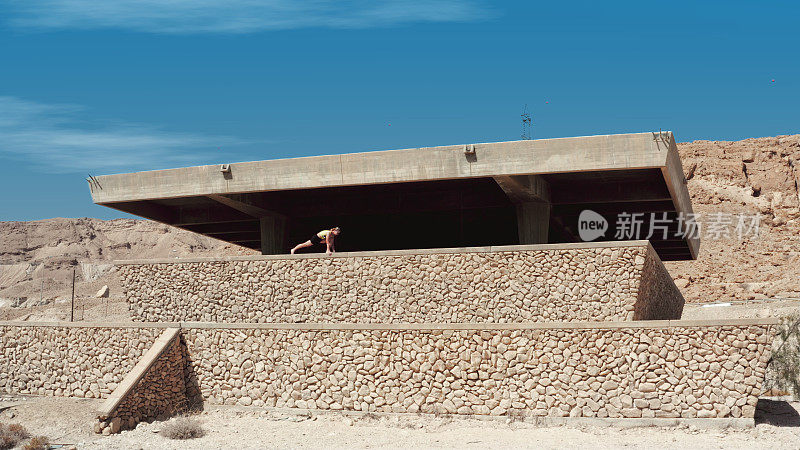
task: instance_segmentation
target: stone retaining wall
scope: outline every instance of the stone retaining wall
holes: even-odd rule
[[[50,326],[34,325],[10,325],[0,324],[0,392],[23,394],[94,398],[105,398],[112,392],[147,350],[152,346],[162,329],[145,327]]]
[[[134,428],[139,421],[161,419],[185,411],[187,406],[185,376],[186,360],[181,342],[179,328],[165,330],[152,347],[143,357],[98,411],[98,421],[94,432],[106,434],[116,433],[122,430]]]
[[[491,415],[518,414],[546,417],[610,417],[752,418],[762,385],[776,321],[765,319],[704,323],[677,321],[562,324],[416,324],[393,325],[306,324],[265,325],[181,324],[182,345],[174,340],[161,365],[155,365],[140,389],[160,391],[153,402],[168,394],[211,403],[337,410],[446,413]],[[0,364],[0,392],[90,397],[104,397],[164,329],[145,325],[138,328],[17,326],[0,324],[3,348]],[[144,405],[134,401],[125,416],[129,422]]]
[[[638,300],[635,304],[633,318],[635,320],[670,319],[681,319],[685,301],[680,291],[654,249],[649,245],[642,270],[642,277],[638,289]]]
[[[469,322],[502,323],[572,321],[618,321],[680,318],[684,300],[652,247],[645,241],[606,243],[560,244],[469,249],[431,250],[338,254],[333,257],[285,256],[243,257],[212,260],[119,262],[119,271],[133,321],[185,321],[243,323],[291,323],[314,322],[383,323]]]
[[[183,328],[190,364],[202,397],[209,403],[361,411],[453,413],[490,415],[515,414],[555,417],[611,417],[752,418],[769,357],[773,331],[769,324],[695,326],[678,324],[669,327],[615,326],[608,328],[580,325],[573,328],[443,329],[361,329],[315,330],[203,326]]]

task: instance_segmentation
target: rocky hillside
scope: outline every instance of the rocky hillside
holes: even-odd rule
[[[73,266],[76,270],[76,297],[92,297],[104,285],[109,285],[112,298],[119,294],[119,287],[114,274],[113,259],[165,258],[190,255],[205,256],[225,254],[240,254],[248,251],[226,243],[153,222],[141,220],[121,219],[106,221],[88,218],[72,219],[57,218],[47,220],[24,222],[0,222],[0,308],[12,306],[37,306],[67,301],[71,296]]]
[[[699,221],[707,226],[710,214],[762,214],[758,237],[739,239],[734,231],[728,238],[716,239],[704,235],[698,260],[668,263],[668,267],[689,302],[708,302],[755,299],[769,297],[800,297],[800,190],[800,135],[749,139],[735,142],[715,141],[699,141],[678,145],[695,211],[700,214]]]

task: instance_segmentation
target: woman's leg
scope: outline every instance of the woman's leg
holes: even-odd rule
[[[299,244],[293,248],[292,248],[290,252],[291,254],[295,254],[296,251],[303,248],[310,247],[314,244],[309,240]]]

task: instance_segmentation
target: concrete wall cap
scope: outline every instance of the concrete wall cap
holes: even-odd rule
[[[91,328],[163,328],[206,329],[324,330],[439,330],[515,330],[540,329],[622,329],[710,327],[739,326],[766,326],[780,324],[780,318],[750,318],[746,319],[676,320],[633,321],[625,322],[550,322],[528,323],[409,323],[405,324],[365,323],[221,323],[199,322],[164,323],[117,323],[113,324],[86,322],[40,322],[10,321],[0,322],[0,326],[11,327],[68,327]]]
[[[775,325],[781,321],[776,318],[759,318],[757,319],[684,320],[662,320],[618,322],[550,322],[528,323],[420,323],[398,324],[366,323],[266,323],[258,324],[242,323],[236,324],[222,323],[183,322],[181,326],[185,329],[264,329],[287,330],[397,330],[440,330],[444,331],[451,330],[457,331],[464,330],[485,330],[570,329],[640,329],[651,328],[655,329],[675,327],[681,328],[694,327],[753,326]]]
[[[55,321],[47,322],[18,321],[0,321],[0,327],[4,326],[25,327],[61,327],[84,328],[180,328],[180,323],[174,322],[82,322]]]
[[[204,322],[171,322],[167,323],[141,322],[100,323],[96,322],[42,322],[6,321],[0,322],[0,327],[51,327],[96,328],[175,328],[198,329],[215,329],[302,330],[395,330],[399,331],[408,330],[548,330],[647,328],[684,328],[725,327],[778,325],[782,319],[775,317],[767,318],[743,319],[685,320],[640,320],[629,322],[547,322],[525,323],[226,323]]]
[[[634,240],[632,241],[610,241],[525,245],[445,248],[349,252],[338,252],[328,256],[323,253],[290,255],[291,254],[273,255],[258,255],[215,257],[203,257],[143,260],[119,260],[113,262],[117,265],[174,264],[213,262],[309,259],[367,258],[373,257],[423,255],[465,253],[480,253],[534,251],[556,251],[601,248],[622,248],[650,246],[650,242],[646,240]]]

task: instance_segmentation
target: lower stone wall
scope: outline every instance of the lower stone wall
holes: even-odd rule
[[[222,404],[364,411],[446,413],[492,415],[517,414],[547,417],[610,417],[752,418],[764,377],[776,320],[763,319],[705,323],[678,321],[560,324],[382,324],[268,325],[178,324],[182,342],[176,339],[142,379],[143,385],[132,391],[131,404],[120,404],[118,425],[171,410],[185,400]],[[0,392],[104,398],[163,332],[165,327],[112,328],[91,326],[15,326],[0,323],[2,350],[0,364]]]
[[[183,329],[190,366],[204,401],[216,404],[364,411],[449,413],[491,415],[519,413],[553,417],[637,418],[641,417],[686,418],[752,418],[769,357],[773,331],[771,325],[721,325],[713,326],[623,327],[618,325],[610,328],[553,328],[433,330],[415,329],[307,330],[189,327]]]
[[[10,325],[0,324],[0,392],[20,394],[94,398],[105,398],[113,391],[142,356],[152,345],[161,332],[162,328],[77,326],[49,326],[45,324],[23,325]]]
[[[493,323],[651,320],[680,318],[684,300],[647,240],[626,242],[539,245],[469,249],[449,249],[341,254],[330,257],[287,255],[215,259],[143,261],[119,262],[119,271],[133,321],[183,321],[245,323]]]

